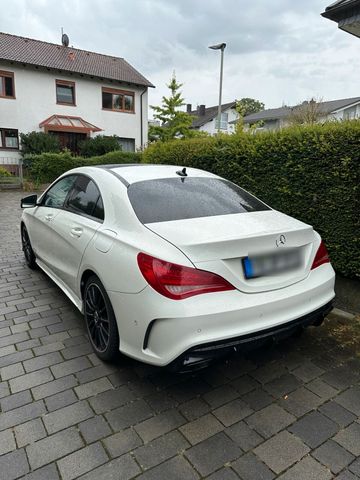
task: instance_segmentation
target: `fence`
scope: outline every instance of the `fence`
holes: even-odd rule
[[[0,167],[2,167],[10,173],[10,175],[2,175],[0,171],[0,188],[17,188],[22,187],[23,183],[23,164],[22,159],[11,157],[0,157]]]

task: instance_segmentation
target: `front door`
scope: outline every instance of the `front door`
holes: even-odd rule
[[[29,217],[29,225],[30,237],[36,256],[47,266],[51,268],[52,262],[54,243],[54,236],[53,223],[63,207],[66,197],[72,188],[76,178],[74,174],[62,178],[49,189],[43,197],[40,205],[36,207],[33,215]]]

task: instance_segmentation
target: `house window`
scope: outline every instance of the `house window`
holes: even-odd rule
[[[134,138],[130,138],[118,137],[119,145],[120,143],[122,151],[127,152],[135,152],[135,140]]]
[[[56,100],[57,104],[68,105],[76,106],[75,105],[75,82],[59,80],[56,80]]]
[[[131,92],[113,89],[103,88],[102,91],[102,108],[108,110],[134,113],[134,92]]]
[[[3,98],[15,98],[14,77],[14,73],[5,71],[0,71],[0,97]]]
[[[228,124],[228,113],[223,113],[221,114],[220,129],[223,130],[227,130]],[[216,129],[220,128],[217,126],[219,125],[218,118],[216,118]]]
[[[19,149],[18,130],[1,128],[0,131],[0,148],[7,149]]]

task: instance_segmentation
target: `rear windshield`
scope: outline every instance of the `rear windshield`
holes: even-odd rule
[[[139,220],[143,224],[212,216],[269,210],[269,208],[259,200],[236,185],[225,180],[207,177],[188,178],[171,178],[141,181],[130,185],[128,189],[128,195],[133,208]]]

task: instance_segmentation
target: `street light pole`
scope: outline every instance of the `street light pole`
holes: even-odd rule
[[[217,118],[218,124],[218,133],[220,132],[221,118],[222,95],[223,70],[224,51],[226,47],[226,43],[223,43],[215,45],[209,46],[210,49],[217,50],[221,50],[220,74],[219,97],[218,112]]]

